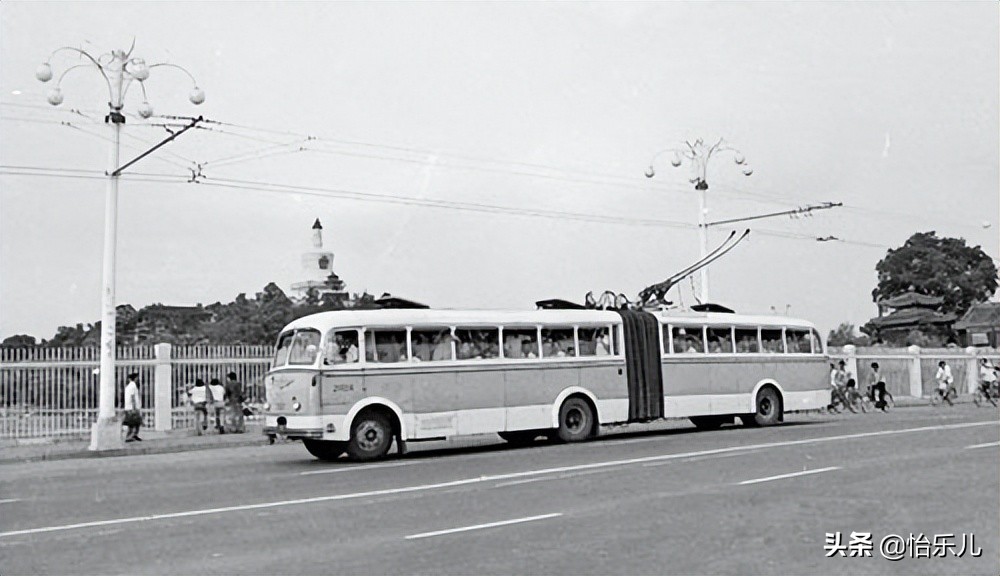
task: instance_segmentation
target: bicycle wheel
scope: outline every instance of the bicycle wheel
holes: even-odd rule
[[[929,400],[931,405],[935,406],[939,405],[942,401],[942,395],[939,390],[934,390],[930,396]]]

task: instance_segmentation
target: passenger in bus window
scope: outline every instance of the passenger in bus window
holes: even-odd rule
[[[431,356],[431,361],[437,361],[452,360],[452,354],[451,347],[452,337],[449,331],[445,331],[440,333],[437,337]]]
[[[336,332],[333,342],[328,342],[324,363],[329,364],[356,363],[358,359],[357,334],[354,331]]]
[[[713,337],[709,341],[709,353],[722,353],[722,347],[718,339]]]
[[[601,356],[604,355],[610,355],[610,339],[607,333],[606,329],[599,329],[595,334],[596,337],[595,342],[595,355]]]
[[[521,346],[522,356],[525,358],[533,359],[538,357],[536,351],[537,347],[533,341],[527,340],[523,340]]]

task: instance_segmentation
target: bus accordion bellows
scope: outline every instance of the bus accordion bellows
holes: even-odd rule
[[[825,350],[814,326],[805,321],[776,316],[752,316],[718,313],[575,309],[516,311],[405,309],[327,311],[295,320],[280,332],[272,367],[266,378],[265,434],[301,439],[312,455],[329,461],[346,453],[356,461],[384,457],[394,441],[402,454],[408,442],[494,432],[510,443],[529,443],[541,436],[572,443],[598,435],[603,426],[670,418],[689,418],[698,428],[711,429],[739,419],[748,427],[778,424],[786,412],[819,409],[830,403]]]

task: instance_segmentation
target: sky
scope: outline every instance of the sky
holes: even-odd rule
[[[110,159],[107,86],[95,68],[76,68],[62,80],[63,105],[50,107],[45,96],[63,71],[84,61],[57,47],[76,47],[96,56],[135,45],[132,57],[184,67],[207,96],[201,107],[188,102],[192,79],[174,67],[154,67],[143,87],[156,115],[146,122],[136,115],[144,97],[136,84],[126,94],[121,157],[129,160],[167,136],[163,116],[203,116],[209,121],[142,159],[120,179],[116,303],[208,304],[258,292],[272,280],[286,290],[303,276],[300,254],[311,249],[311,223],[323,221],[325,247],[335,252],[334,269],[352,291],[387,292],[443,308],[530,308],[542,298],[581,300],[587,291],[636,293],[698,259],[698,200],[687,164],[675,170],[663,151],[699,138],[739,148],[754,170],[748,178],[725,152],[708,162],[707,221],[739,218],[838,201],[844,207],[709,228],[709,244],[719,245],[731,230],[752,229],[750,238],[710,267],[710,300],[753,314],[785,313],[815,322],[824,334],[843,321],[861,325],[874,315],[875,263],[917,231],[964,238],[996,259],[1000,252],[1000,5],[994,2],[792,3],[664,2],[624,3],[349,3],[11,2],[0,3],[0,338],[22,333],[49,339],[60,325],[95,322],[100,315],[106,177]],[[668,295],[679,306],[695,304],[698,275]],[[47,85],[35,80],[36,67],[48,60],[57,77]],[[652,160],[657,176],[643,176]]]

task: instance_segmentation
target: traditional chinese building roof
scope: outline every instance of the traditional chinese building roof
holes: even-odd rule
[[[987,328],[1000,329],[1000,302],[986,302],[972,306],[960,320],[954,326],[956,330],[967,330],[971,328]]]
[[[933,308],[939,306],[944,302],[943,298],[935,296],[930,296],[913,292],[909,292],[904,294],[881,300],[877,303],[882,307],[894,308],[898,309],[915,306],[929,307]]]
[[[915,307],[904,307],[895,311],[889,315],[873,318],[868,323],[881,330],[888,329],[896,329],[910,326],[915,327],[921,324],[948,324],[956,321],[956,315],[949,313],[942,313],[925,308]]]

